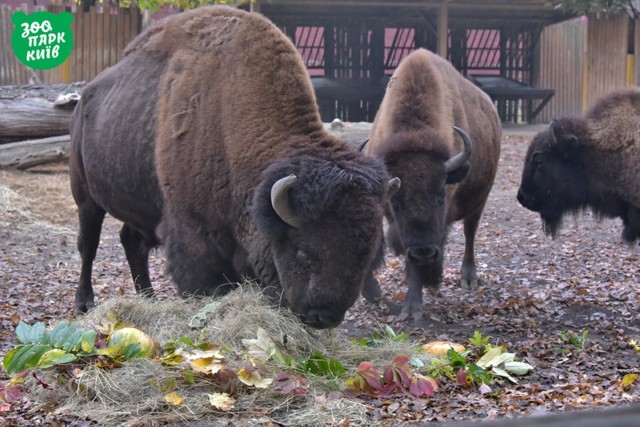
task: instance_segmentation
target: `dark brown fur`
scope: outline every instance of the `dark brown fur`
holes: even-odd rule
[[[272,24],[262,16],[224,7],[206,7],[174,16],[145,32],[132,42],[123,61],[88,86],[90,105],[81,105],[74,120],[76,128],[97,128],[101,121],[112,128],[128,122],[111,140],[93,139],[91,151],[107,152],[103,166],[94,163],[88,171],[84,155],[86,141],[76,136],[73,163],[76,200],[94,199],[93,204],[109,212],[118,210],[103,197],[98,204],[94,194],[116,194],[127,211],[114,215],[129,225],[146,198],[152,200],[146,222],[134,225],[147,233],[155,229],[166,251],[168,269],[181,295],[205,295],[223,293],[243,278],[257,279],[276,298],[280,298],[311,327],[330,327],[339,323],[358,295],[382,239],[381,223],[388,178],[382,164],[367,158],[324,132],[309,78],[294,45]],[[300,224],[297,228],[285,224],[271,206],[270,191],[275,181],[294,173],[298,177],[295,186],[288,191],[289,204]],[[137,94],[145,101],[135,109],[128,108],[135,96],[110,91],[107,83],[133,90],[139,84],[147,94]],[[104,98],[122,98],[120,109],[101,105]],[[145,185],[128,187],[128,179],[142,181]],[[78,304],[91,305],[83,293]],[[130,178],[112,181],[112,176],[122,174]],[[103,180],[104,166],[114,170]],[[89,122],[86,111],[97,110]]]
[[[374,123],[366,153],[382,159],[392,175],[400,177],[403,186],[392,198],[386,212],[388,222],[387,243],[399,254],[404,254],[407,279],[409,288],[402,311],[402,317],[421,317],[422,286],[437,287],[441,280],[444,248],[448,226],[455,221],[463,220],[466,244],[461,276],[463,287],[477,287],[477,279],[474,255],[474,240],[479,221],[495,176],[500,148],[501,124],[494,106],[488,96],[460,75],[451,64],[431,52],[419,49],[404,59],[393,75]],[[444,164],[447,160],[462,150],[462,142],[453,129],[454,125],[463,129],[470,137],[472,145],[470,162],[447,175]],[[377,283],[372,277],[366,282],[364,294],[367,299],[375,299],[381,294]]]
[[[634,87],[615,91],[599,100],[581,117],[566,117],[553,121],[549,129],[536,135],[529,146],[525,160],[521,184],[517,196],[522,206],[541,214],[545,231],[554,237],[561,226],[563,215],[591,208],[597,216],[620,217],[624,223],[623,239],[631,243],[640,237],[640,89]],[[558,143],[552,144],[550,138],[551,129]]]

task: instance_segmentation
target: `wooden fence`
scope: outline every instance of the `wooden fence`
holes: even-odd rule
[[[633,22],[626,16],[612,17],[591,15],[587,17],[550,26],[543,31],[539,44],[540,59],[536,71],[535,85],[555,88],[556,95],[537,118],[536,122],[545,123],[557,117],[581,114],[599,98],[615,89],[640,83],[640,21]],[[635,43],[629,44],[635,38]]]
[[[56,14],[66,10],[73,13],[72,32],[74,36],[74,45],[71,55],[61,66],[48,70],[31,70],[18,61],[11,48],[11,37],[13,30],[11,15],[15,12],[5,5],[0,5],[0,85],[11,85],[28,84],[35,76],[44,83],[61,83],[91,80],[104,69],[117,63],[122,56],[125,47],[142,29],[142,17],[140,11],[135,8],[92,7],[89,12],[84,12],[80,9],[73,11],[70,7],[58,6],[50,6],[46,9]]]

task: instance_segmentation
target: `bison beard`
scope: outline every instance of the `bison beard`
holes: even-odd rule
[[[174,15],[143,31],[127,48],[121,62],[102,73],[86,87],[72,119],[71,182],[80,217],[78,245],[82,258],[82,273],[76,296],[76,312],[81,313],[94,306],[91,273],[105,211],[123,222],[122,243],[139,290],[151,292],[147,266],[149,248],[159,242],[165,246],[168,270],[181,295],[216,295],[230,291],[243,279],[256,279],[276,302],[288,306],[307,324],[321,329],[338,325],[359,294],[365,277],[381,244],[383,207],[398,180],[390,180],[382,162],[362,155],[324,131],[308,74],[294,44],[262,15],[214,5]]]

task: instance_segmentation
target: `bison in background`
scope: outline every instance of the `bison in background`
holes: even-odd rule
[[[90,274],[105,211],[124,222],[121,238],[138,291],[151,292],[147,265],[149,249],[161,242],[166,251],[168,270],[181,296],[225,293],[243,278],[257,279],[275,300],[289,306],[306,324],[320,329],[337,325],[361,292],[363,282],[382,241],[383,207],[389,192],[399,185],[398,178],[391,180],[381,162],[364,156],[323,130],[310,80],[296,49],[287,37],[263,16],[216,5],[192,10],[171,17],[146,30],[127,46],[123,60],[88,84],[74,113],[72,126],[71,185],[79,210],[80,230],[78,244],[82,259],[82,271],[76,295],[75,312],[83,312],[95,305]]]
[[[537,134],[531,142],[525,158],[521,184],[516,197],[524,207],[540,214],[545,232],[554,237],[561,226],[563,216],[589,208],[599,217],[620,217],[624,225],[622,239],[631,243],[640,238],[640,89],[634,87],[615,91],[597,101],[583,116],[561,118],[553,121],[548,129]]]
[[[401,178],[402,186],[390,200],[385,211],[389,226],[386,236],[387,242],[394,251],[405,256],[405,270],[408,288],[400,317],[419,319],[422,315],[422,288],[426,286],[434,289],[438,287],[442,279],[444,249],[449,225],[456,221],[464,221],[465,249],[461,272],[462,288],[475,288],[478,283],[474,254],[474,241],[480,218],[495,177],[500,151],[501,123],[493,103],[487,95],[457,72],[449,62],[426,50],[419,49],[405,58],[393,74],[374,122],[368,143],[364,148],[367,155],[382,159],[392,175]],[[381,293],[378,282],[370,274],[362,294],[370,301],[380,298]]]

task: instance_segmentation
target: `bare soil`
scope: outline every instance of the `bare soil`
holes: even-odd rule
[[[385,269],[379,273],[385,300],[375,306],[359,299],[340,328],[352,336],[368,335],[388,323],[397,332],[409,332],[413,339],[420,341],[447,340],[465,343],[476,329],[491,337],[491,342],[502,344],[536,368],[517,385],[505,384],[498,396],[482,395],[475,389],[444,388],[432,399],[370,400],[371,416],[381,424],[396,425],[411,421],[438,421],[520,416],[533,413],[640,403],[640,384],[623,387],[620,381],[625,374],[640,373],[640,355],[628,342],[640,339],[640,246],[624,244],[619,237],[622,229],[620,220],[597,220],[587,213],[569,220],[554,241],[543,234],[538,216],[520,206],[515,199],[528,137],[505,136],[497,178],[486,208],[477,237],[477,260],[482,283],[476,291],[464,291],[457,285],[464,243],[460,224],[453,225],[448,239],[444,283],[436,296],[425,292],[423,299],[424,320],[400,322],[397,318],[405,291],[401,258],[387,257]],[[0,285],[2,292],[0,315],[0,355],[15,346],[14,326],[19,322],[56,322],[72,317],[75,288],[79,272],[79,257],[76,250],[77,212],[68,187],[68,172],[64,164],[21,172],[0,170]],[[107,217],[93,275],[97,301],[103,301],[113,295],[134,293],[126,261],[118,239],[119,222]],[[27,402],[23,407],[0,415],[0,424],[15,425],[51,424],[58,425],[80,425],[84,422],[51,415],[54,408],[33,409]],[[177,298],[174,290],[165,273],[161,250],[151,257],[151,277],[160,298]],[[582,349],[560,338],[559,332],[572,331],[579,334],[588,329],[587,345]],[[362,141],[367,132],[354,128],[353,142]],[[6,380],[6,374],[0,372],[0,380]]]

